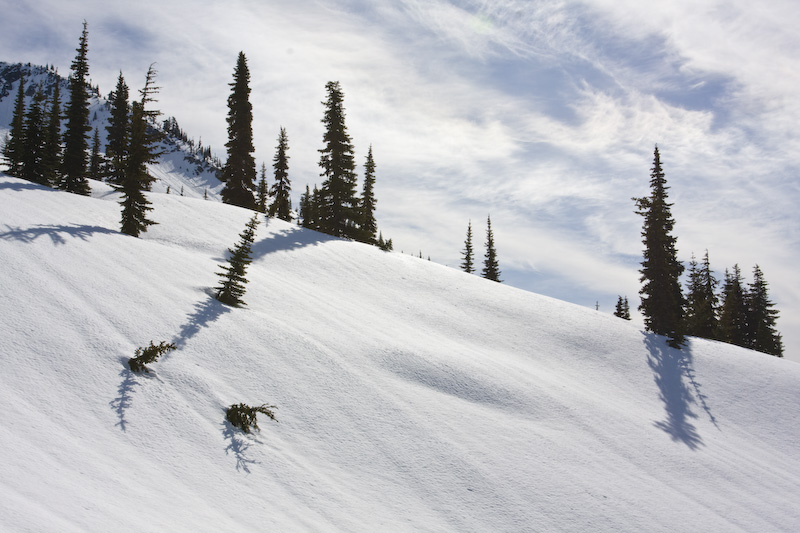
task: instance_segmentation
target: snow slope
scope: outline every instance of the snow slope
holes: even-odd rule
[[[228,205],[173,195],[151,194],[157,224],[141,240],[118,234],[119,209],[113,193],[95,183],[96,198],[78,197],[0,175],[0,515],[1,531],[797,531],[800,527],[800,417],[800,365],[720,343],[691,339],[685,351],[670,350],[662,340],[614,317],[488,281],[420,259],[336,239],[273,219],[258,228],[244,309],[225,308],[210,296],[218,268],[252,213]],[[263,418],[260,433],[245,435],[225,423],[224,408],[237,402],[276,404],[279,424]],[[124,362],[149,341],[174,341],[179,348],[152,365],[154,375],[133,375]]]

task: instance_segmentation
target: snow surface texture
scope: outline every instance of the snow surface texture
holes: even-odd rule
[[[494,531],[800,531],[800,416],[800,365],[717,342],[691,339],[683,352],[615,317],[495,283],[416,258],[336,239],[273,219],[258,227],[244,308],[227,308],[211,297],[220,265],[252,213],[232,206],[175,195],[151,194],[156,224],[140,240],[118,233],[120,210],[114,193],[94,182],[95,198],[76,196],[0,175],[0,488],[0,531]],[[262,417],[260,433],[245,435],[225,422],[225,407],[238,402],[276,404],[278,424]],[[151,340],[175,342],[178,348],[150,366],[155,373],[135,376],[124,362]]]

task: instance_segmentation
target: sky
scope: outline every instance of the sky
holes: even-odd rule
[[[518,0],[462,1],[416,0],[251,2],[163,1],[119,2],[34,0],[22,3],[1,0],[0,60],[52,64],[68,75],[84,19],[88,22],[90,77],[105,95],[114,88],[120,70],[133,90],[142,87],[148,66],[156,62],[159,83],[158,106],[190,135],[225,157],[227,99],[238,52],[244,51],[249,65],[256,160],[271,166],[280,127],[288,129],[291,180],[296,201],[305,186],[320,183],[317,150],[322,147],[324,85],[339,80],[360,172],[371,144],[377,167],[378,223],[385,237],[393,239],[395,249],[458,268],[470,220],[479,261],[484,253],[486,219],[490,214],[503,280],[511,285],[612,313],[618,295],[628,296],[634,311],[638,304],[641,219],[631,198],[647,195],[654,145],[658,145],[673,204],[679,258],[685,262],[708,251],[717,278],[738,263],[748,283],[757,263],[768,280],[788,358],[800,361],[800,293],[794,272],[800,260],[800,186],[798,182],[800,58],[800,10],[794,1],[663,2],[655,5],[626,0],[544,1]]]

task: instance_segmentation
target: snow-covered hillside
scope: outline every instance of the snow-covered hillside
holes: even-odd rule
[[[185,134],[181,136],[178,131],[165,130],[162,123],[152,125],[164,133],[164,137],[156,149],[161,153],[157,164],[148,166],[151,174],[158,180],[151,186],[154,192],[168,192],[189,197],[219,200],[222,184],[217,178],[217,169],[210,158],[205,158],[201,147]],[[60,84],[61,104],[63,110],[69,99],[68,81],[54,71],[42,66],[6,63],[0,61],[0,143],[7,132],[12,119],[15,101],[18,93],[20,76],[24,76],[26,109],[30,105],[37,88],[41,87],[48,98],[47,106],[56,83]],[[89,99],[90,127],[99,133],[101,153],[105,153],[108,120],[110,116],[110,105],[108,100],[93,90]],[[131,98],[140,98],[135,84],[128,80],[131,87]],[[62,125],[62,132],[66,126],[65,121]],[[174,125],[175,130],[180,130],[179,126]]]
[[[152,193],[154,226],[140,240],[119,234],[119,207],[112,192],[95,183],[95,198],[70,195],[4,176],[0,178],[0,525],[2,531],[756,531],[797,531],[800,526],[800,416],[800,364],[696,338],[681,352],[621,319],[488,281],[420,259],[330,237],[273,219],[258,227],[244,309],[225,308],[210,296],[220,264],[252,213],[226,204]],[[279,423],[263,419],[260,433],[245,435],[224,422],[224,408],[237,402],[276,404]],[[124,362],[149,341],[173,341],[179,347],[156,363],[150,376],[129,373]]]

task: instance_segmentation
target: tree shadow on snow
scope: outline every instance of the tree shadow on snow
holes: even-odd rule
[[[135,387],[138,383],[136,379],[136,374],[125,367],[119,374],[123,379],[118,388],[118,397],[108,404],[117,412],[118,422],[114,425],[119,427],[124,433],[126,430],[127,422],[125,417],[127,409],[130,408],[132,401],[132,394]],[[127,365],[127,360],[122,361]]]
[[[61,245],[66,243],[65,236],[76,238],[86,241],[94,234],[119,234],[119,232],[104,227],[72,224],[74,225],[38,225],[23,229],[18,227],[13,228],[7,225],[8,231],[0,234],[0,239],[7,240],[16,240],[26,243],[30,243],[42,236],[48,236],[54,244]]]
[[[31,182],[4,182],[0,184],[0,190],[11,190],[15,191],[30,190],[39,190],[52,192],[56,192],[56,190],[52,188],[42,185]]]
[[[202,328],[207,327],[225,313],[232,309],[214,298],[213,289],[209,289],[205,292],[210,296],[205,300],[194,305],[194,310],[188,315],[186,323],[182,325],[179,332],[172,341],[178,349],[183,348],[189,340],[197,334]]]
[[[252,258],[256,259],[265,255],[279,251],[287,251],[315,245],[337,239],[337,238],[317,231],[296,227],[292,227],[271,234],[269,237],[260,240],[253,243],[252,248]],[[266,225],[269,226],[270,220],[268,217]]]
[[[250,465],[259,463],[255,460],[247,458],[246,453],[251,445],[245,438],[241,436],[241,432],[226,420],[222,424],[223,428],[222,432],[225,439],[230,441],[225,449],[226,455],[232,453],[236,460],[236,467],[237,471],[243,471],[250,474]]]
[[[663,337],[650,333],[644,333],[644,341],[648,351],[648,364],[654,374],[654,380],[658,387],[666,412],[666,420],[653,423],[655,426],[664,431],[675,441],[682,442],[687,445],[690,449],[695,450],[703,445],[702,439],[690,420],[698,417],[691,409],[691,404],[696,402],[683,379],[685,370],[691,367],[691,355],[682,351],[669,347]]]

